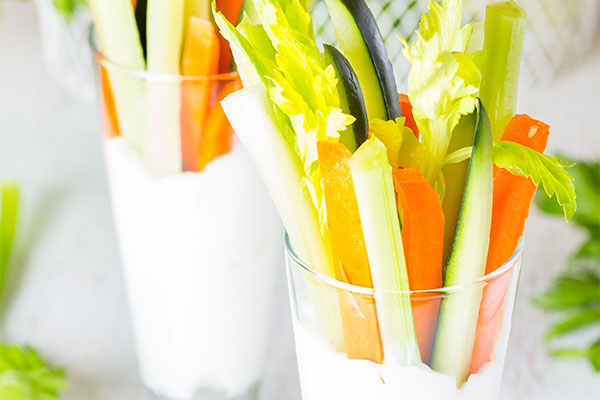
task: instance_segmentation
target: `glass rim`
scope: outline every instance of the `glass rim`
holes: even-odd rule
[[[235,71],[210,75],[192,75],[170,74],[151,72],[144,70],[133,68],[112,60],[105,55],[98,47],[94,27],[94,23],[90,23],[88,30],[88,44],[93,54],[95,60],[98,64],[126,72],[137,78],[156,82],[173,83],[179,83],[189,81],[230,81],[239,78],[239,73]]]
[[[524,239],[521,237],[513,254],[508,261],[496,270],[473,281],[451,286],[433,289],[419,290],[407,290],[377,289],[354,285],[349,283],[343,282],[319,272],[311,267],[299,257],[293,248],[287,230],[284,236],[285,249],[287,256],[301,268],[310,274],[319,281],[333,288],[357,294],[374,296],[384,294],[394,294],[398,295],[405,294],[427,294],[439,296],[441,294],[455,293],[465,289],[483,284],[487,284],[496,280],[515,265],[522,257],[524,245]]]

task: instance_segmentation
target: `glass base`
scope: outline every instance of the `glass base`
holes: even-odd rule
[[[245,392],[236,396],[230,397],[221,393],[207,392],[199,392],[191,397],[187,398],[174,398],[164,397],[156,394],[150,390],[151,389],[146,388],[147,394],[146,399],[149,400],[258,400],[258,389],[259,385],[256,384],[251,387]]]

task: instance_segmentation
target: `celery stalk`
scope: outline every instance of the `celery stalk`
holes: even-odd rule
[[[378,290],[409,291],[409,285],[391,171],[386,148],[377,138],[372,137],[359,148],[350,160],[350,164],[373,282],[373,287]],[[386,360],[392,359],[408,364],[418,364],[420,360],[419,350],[415,334],[411,305],[410,296],[405,294],[397,295],[389,293],[376,294],[376,305]]]
[[[514,1],[510,0],[489,4],[486,8],[484,48],[487,54],[487,67],[483,75],[480,93],[480,97],[489,114],[494,140],[500,140],[508,123],[515,113],[522,51],[526,27],[526,14]]]
[[[189,23],[190,17],[194,16],[209,20],[211,15],[210,4],[210,0],[185,0],[184,11],[184,30],[183,28],[184,35],[187,34]]]
[[[255,85],[243,89],[227,97],[221,104],[236,134],[250,155],[258,169],[283,222],[292,243],[298,255],[309,262],[313,268],[324,275],[332,277],[334,273],[332,258],[321,235],[318,212],[313,205],[311,197],[303,183],[304,169],[301,161],[290,147],[278,127],[278,122],[273,113],[273,107],[261,85]],[[317,300],[317,317],[326,331],[328,338],[337,350],[342,350],[344,341],[337,295],[333,289],[321,290],[313,286],[312,291]]]
[[[180,82],[176,80],[170,81],[151,78],[148,82],[148,131],[143,150],[144,163],[147,170],[158,177],[180,172],[182,167],[181,152],[180,119],[181,97]],[[148,0],[147,29],[147,51],[148,71],[152,73],[178,75],[180,71],[180,67],[183,36],[183,25],[185,0]]]
[[[142,80],[134,77],[128,69],[137,70],[145,70],[145,64],[143,51],[133,9],[129,2],[120,0],[90,0],[89,5],[93,16],[95,33],[100,44],[99,48],[107,59],[119,65],[106,64],[113,93],[119,125],[122,135],[132,149],[140,151],[143,143],[145,134],[144,107],[142,101],[145,95],[145,88]]]
[[[7,277],[11,251],[13,246],[15,233],[19,199],[19,190],[17,184],[10,182],[0,184],[0,313],[3,311],[1,307],[4,299],[4,291]]]

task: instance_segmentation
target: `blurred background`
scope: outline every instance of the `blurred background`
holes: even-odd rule
[[[0,339],[12,343],[33,345],[51,363],[65,368],[69,385],[61,399],[144,399],[144,391],[137,378],[133,346],[101,150],[100,129],[91,56],[87,46],[87,32],[90,19],[83,0],[0,0],[0,179],[14,179],[22,188],[21,222],[13,262],[20,274],[9,287],[10,301],[1,322]],[[600,106],[600,0],[519,0],[530,17],[523,64],[518,111],[552,125],[549,150],[574,160],[600,160],[600,125],[596,120]],[[600,392],[600,375],[596,375],[589,360],[600,357],[600,349],[584,358],[550,358],[547,351],[552,345],[543,340],[544,333],[562,317],[535,306],[531,299],[542,294],[567,267],[567,258],[594,232],[546,215],[534,207],[527,225],[524,267],[506,367],[502,399],[590,399]],[[300,399],[283,265],[282,261],[272,326],[267,375],[261,391],[261,399]],[[428,3],[424,0],[369,0],[378,19],[396,69],[401,91],[405,89],[408,63],[401,54],[402,45],[396,36],[409,38]],[[557,342],[563,347],[586,348],[600,336],[598,323],[590,329],[565,336]],[[317,0],[315,7],[315,27],[321,40],[333,43],[325,7]],[[465,22],[482,20],[485,0],[465,0]],[[598,169],[591,168],[591,182],[599,183]],[[587,202],[600,206],[600,198],[589,197]],[[598,259],[590,261],[598,272]]]

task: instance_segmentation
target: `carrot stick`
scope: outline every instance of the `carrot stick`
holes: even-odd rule
[[[207,118],[206,124],[202,132],[201,137],[198,159],[197,171],[203,170],[207,164],[219,156],[227,153],[232,149],[233,143],[233,130],[225,114],[220,102],[230,94],[242,88],[241,80],[237,79],[224,85],[219,94],[218,100]]]
[[[490,244],[486,266],[486,274],[491,273],[508,261],[514,252],[523,233],[526,220],[528,216],[530,205],[537,188],[529,178],[515,176],[505,169],[494,167],[494,192]],[[511,274],[506,273],[488,284],[484,290],[480,311],[476,336],[470,370],[471,374],[478,372],[482,366],[493,358],[493,352],[501,326],[504,312],[504,301],[510,280]],[[526,115],[515,115],[507,127],[502,140],[521,144],[540,152],[545,150],[549,133],[549,126]]]
[[[400,103],[402,114],[406,119],[405,124],[408,127],[412,129],[418,139],[420,134],[413,115],[412,109],[412,105],[410,102],[408,95],[404,94],[399,94]]]
[[[101,116],[105,132],[105,136],[108,138],[117,137],[121,136],[116,111],[113,94],[109,79],[108,73],[105,66],[100,63],[100,72],[101,94],[102,101],[101,102]]]
[[[182,85],[181,126],[182,166],[184,171],[197,171],[201,137],[210,100],[210,91],[212,83],[210,79],[184,81]],[[182,75],[208,77],[217,73],[219,54],[219,45],[215,30],[211,22],[200,18],[191,16],[183,53],[182,66]]]
[[[349,162],[352,154],[343,144],[320,141],[317,146],[325,196],[327,217],[335,268],[335,278],[346,283],[369,288],[373,286],[362,228]],[[338,290],[344,336],[348,358],[369,360],[376,363],[383,363],[383,352],[374,299],[372,296],[345,293]]]
[[[244,0],[216,0],[216,10],[222,12],[226,19],[233,24],[236,25],[239,19]],[[232,67],[232,56],[228,41],[219,33],[218,35],[220,48],[219,72],[224,73],[230,72]]]
[[[398,169],[393,173],[395,187],[398,197],[399,208],[402,214],[402,238],[406,260],[410,286],[410,290],[425,290],[442,288],[442,263],[444,232],[444,216],[439,197],[416,167],[410,169]],[[440,297],[430,294],[414,294],[412,298],[413,315],[417,337],[423,362],[429,362],[438,314]]]

